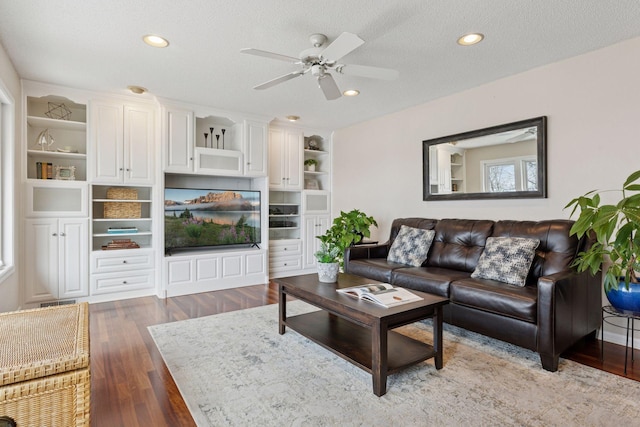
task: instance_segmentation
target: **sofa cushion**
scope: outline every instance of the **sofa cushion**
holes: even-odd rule
[[[518,286],[524,286],[532,262],[535,255],[535,250],[541,241],[534,239],[515,237],[489,237],[486,242],[485,249],[481,256],[475,269],[471,275],[472,278],[490,279]]]
[[[523,237],[540,239],[540,244],[536,250],[536,254],[531,267],[528,280],[532,281],[542,276],[546,276],[567,270],[578,252],[587,250],[579,245],[588,243],[588,239],[579,240],[575,235],[569,236],[570,230],[574,222],[570,220],[558,220],[528,221],[503,220],[496,222],[492,236],[497,237]]]
[[[492,280],[468,278],[455,281],[450,284],[450,299],[452,303],[466,306],[479,310],[493,313],[533,323],[537,323],[537,286],[530,286],[519,287]]]
[[[454,270],[435,267],[405,267],[396,269],[391,273],[391,283],[395,286],[404,287],[445,297],[449,297],[449,286],[452,281],[470,277],[470,273]]]
[[[434,230],[426,230],[402,225],[400,231],[391,246],[387,257],[387,261],[419,267],[427,258],[428,252],[435,234]]]
[[[406,267],[406,265],[387,261],[386,258],[372,258],[370,259],[357,259],[349,261],[347,267],[345,264],[345,270],[347,273],[356,275],[387,283],[391,283],[391,275],[393,270],[399,268]]]
[[[437,222],[435,229],[436,233],[427,262],[427,266],[445,268],[469,272],[473,272],[483,251],[487,237],[491,236],[494,222],[489,220],[444,219]]]

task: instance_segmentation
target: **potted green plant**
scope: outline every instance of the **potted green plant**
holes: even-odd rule
[[[640,262],[638,256],[640,247],[640,170],[630,175],[619,190],[591,191],[570,201],[564,209],[572,207],[571,217],[579,209],[579,215],[571,230],[571,234],[580,237],[592,232],[596,239],[593,245],[578,255],[574,264],[579,271],[590,270],[593,275],[601,270],[604,264],[608,265],[604,274],[604,289],[611,305],[621,310],[640,311],[640,285],[637,274],[640,269]],[[601,194],[615,191],[620,193],[620,197],[615,204],[604,204],[601,200]]]
[[[320,282],[329,283],[336,283],[340,264],[339,262],[340,248],[333,243],[329,242],[321,242],[320,249],[314,254],[318,262],[318,277]]]
[[[371,235],[370,230],[371,226],[377,226],[376,220],[372,217],[359,210],[355,209],[348,212],[341,211],[339,216],[334,219],[331,227],[322,235],[317,237],[323,243],[339,249],[338,260],[342,265],[344,253],[347,247],[360,242],[362,239]]]
[[[316,166],[318,163],[319,162],[315,159],[310,158],[305,160],[304,161],[304,166],[305,166],[307,171],[311,171],[311,172],[315,171]]]

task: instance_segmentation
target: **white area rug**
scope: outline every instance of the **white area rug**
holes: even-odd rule
[[[640,424],[640,383],[561,359],[559,372],[552,373],[542,370],[537,353],[444,324],[444,368],[438,372],[430,360],[390,376],[387,383],[387,394],[379,398],[372,393],[372,380],[369,374],[289,329],[283,336],[278,334],[277,304],[257,308],[153,326],[149,329],[198,426],[431,426],[628,426]],[[430,322],[422,322],[398,329],[405,334],[431,342]],[[289,315],[313,310],[312,306],[297,301],[287,304]]]

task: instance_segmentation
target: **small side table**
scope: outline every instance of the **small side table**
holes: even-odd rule
[[[634,320],[640,320],[640,312],[636,312],[619,310],[610,305],[602,307],[601,337],[603,342],[601,346],[601,360],[604,359],[604,324],[606,323],[616,327],[625,328],[606,319],[618,318],[627,319],[626,331],[625,360],[624,373],[627,374],[627,365],[629,345],[629,335],[631,332],[631,359],[633,364],[634,358],[634,333],[635,329],[634,324]]]

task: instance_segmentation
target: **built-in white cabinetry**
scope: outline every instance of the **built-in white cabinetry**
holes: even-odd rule
[[[245,160],[244,171],[244,175],[249,176],[267,176],[267,137],[268,127],[266,123],[254,121],[244,120],[244,154]]]
[[[118,250],[106,251],[94,251],[91,255],[91,277],[90,281],[91,295],[96,296],[104,295],[137,296],[153,294],[156,286],[155,279],[155,262],[153,249],[147,248]]]
[[[189,173],[193,172],[194,166],[194,142],[193,129],[194,118],[193,111],[169,107],[162,107],[165,154],[164,157],[164,169],[166,172],[179,173]]]
[[[56,300],[81,298],[88,296],[88,219],[87,106],[89,96],[81,91],[33,82],[23,81],[23,93],[22,172],[22,210],[24,217],[21,236],[23,297],[24,308],[30,308],[42,303],[50,303]]]
[[[244,250],[231,250],[198,254],[199,253],[191,253],[169,256],[164,259],[164,273],[166,277],[166,297],[230,288],[233,287],[265,283],[267,279],[267,273],[266,250],[253,248]]]
[[[89,149],[92,181],[96,183],[131,184],[135,185],[150,184],[154,183],[155,119],[155,108],[151,105],[126,104],[116,101],[93,100],[90,104],[89,115],[90,136]]]
[[[269,258],[269,273],[272,278],[282,277],[301,270],[302,268],[302,239],[283,239],[279,240],[274,240],[270,241],[269,248],[270,253]]]
[[[84,218],[34,218],[24,220],[23,262],[26,267],[24,271],[25,297],[25,303],[49,302],[53,300],[81,297],[88,295],[88,243],[87,239],[88,219]]]
[[[320,240],[315,237],[325,233],[330,226],[331,220],[329,213],[316,215],[306,214],[304,216],[304,248],[303,267],[304,269],[315,268],[317,264],[315,254],[320,248]]]
[[[302,130],[295,129],[271,127],[269,130],[269,186],[271,189],[294,190],[302,190],[303,186],[302,178],[303,158],[303,151],[304,135]]]
[[[445,144],[440,144],[439,146],[429,146],[429,176],[431,188],[431,192],[435,194],[448,194],[459,191],[465,191],[465,158],[464,151],[452,146]]]
[[[223,117],[217,113],[209,113],[207,108],[198,107],[200,113],[190,109],[167,104],[162,106],[163,138],[165,146],[164,155],[164,171],[169,173],[209,175],[258,177],[267,175],[267,123],[253,120]]]

